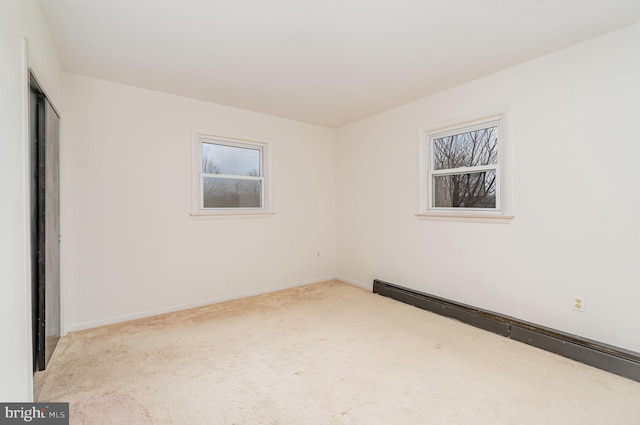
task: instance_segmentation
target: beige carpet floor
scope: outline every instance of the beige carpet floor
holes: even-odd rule
[[[537,425],[640,424],[640,384],[576,362],[368,292],[346,284],[333,281],[70,334],[62,339],[46,372],[36,374],[36,401],[70,401],[71,424],[268,424],[317,425],[340,424]]]

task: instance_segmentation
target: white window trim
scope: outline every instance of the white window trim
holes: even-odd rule
[[[511,203],[510,160],[508,116],[510,111],[506,106],[488,111],[482,114],[450,120],[418,129],[418,211],[415,215],[419,219],[476,222],[509,223],[514,217]],[[483,127],[493,121],[500,121],[500,137],[498,147],[498,165],[467,167],[455,169],[455,173],[481,171],[489,169],[495,169],[499,184],[496,191],[496,209],[460,208],[437,208],[431,207],[432,197],[432,176],[452,174],[451,170],[431,170],[431,139]]]
[[[264,139],[250,138],[192,128],[192,187],[191,216],[196,219],[223,218],[231,217],[236,218],[268,217],[276,214],[273,208],[270,172],[271,168],[271,153],[272,147],[270,141]],[[259,180],[263,181],[262,202],[262,208],[203,208],[202,178],[207,176],[214,176],[220,178],[228,178],[252,180]],[[245,148],[260,149],[261,153],[261,159],[262,175],[257,177],[220,174],[205,174],[201,173],[202,161],[202,143],[206,143],[206,140],[218,144]]]

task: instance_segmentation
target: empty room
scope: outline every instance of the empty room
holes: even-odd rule
[[[640,131],[640,2],[632,0],[541,1],[470,0],[330,1],[246,0],[3,0],[0,4],[0,185],[3,205],[0,235],[0,322],[4,339],[0,351],[0,423],[143,424],[553,424],[640,425]]]

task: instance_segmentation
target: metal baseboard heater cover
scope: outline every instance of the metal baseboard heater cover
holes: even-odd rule
[[[373,283],[373,292],[437,314],[453,318],[465,323],[563,356],[618,375],[640,382],[640,353],[635,352],[541,326],[497,313],[467,305],[375,279]]]

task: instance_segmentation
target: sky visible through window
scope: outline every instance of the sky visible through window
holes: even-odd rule
[[[240,147],[223,145],[211,143],[202,143],[202,152],[203,164],[206,162],[215,166],[207,170],[202,171],[213,174],[222,174],[248,176],[249,175],[260,175],[260,150]]]

